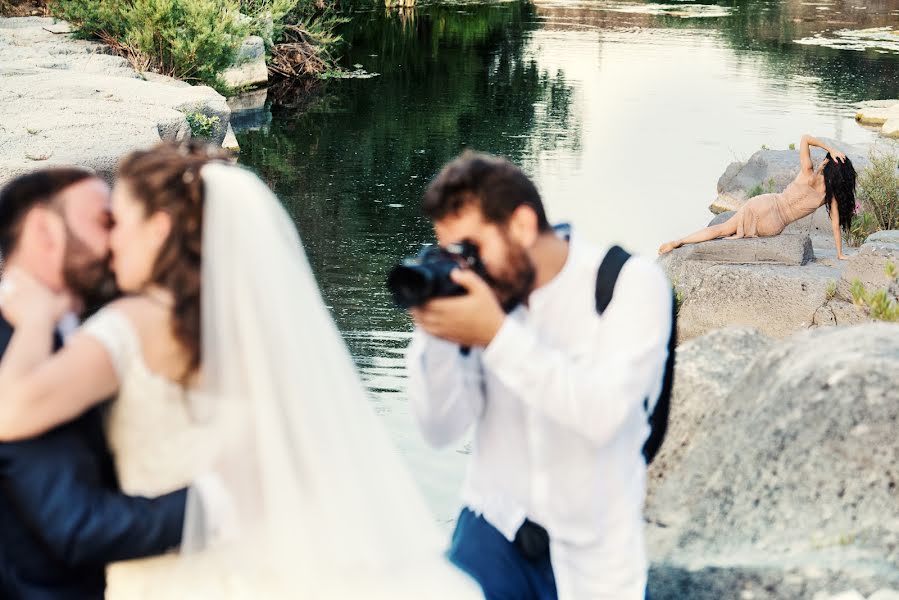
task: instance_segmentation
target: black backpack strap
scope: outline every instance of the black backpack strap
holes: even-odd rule
[[[672,309],[671,328],[668,345],[668,353],[666,361],[661,391],[654,408],[649,417],[649,422],[651,433],[644,445],[643,452],[647,464],[651,463],[662,446],[667,430],[669,420],[670,404],[674,379],[677,338],[677,312],[676,303],[672,297]],[[645,404],[648,412],[648,399]]]
[[[666,362],[661,392],[653,410],[649,412],[649,399],[644,399],[644,408],[647,413],[650,430],[650,435],[643,446],[643,455],[648,465],[660,449],[666,435],[670,409],[670,399],[673,383],[675,352],[677,343],[676,328],[676,306],[672,298],[672,322],[668,345],[668,356]],[[624,265],[632,256],[618,245],[611,247],[602,261],[597,273],[595,296],[597,312],[601,315],[608,307],[611,302],[617,280]]]
[[[619,246],[615,245],[610,248],[601,262],[597,275],[595,296],[596,302],[596,310],[601,315],[608,307],[612,299],[616,282],[623,266],[632,257],[629,253]]]

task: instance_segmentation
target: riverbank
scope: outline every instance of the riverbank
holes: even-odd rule
[[[0,185],[16,175],[44,166],[59,164],[76,164],[94,169],[104,177],[111,178],[120,157],[131,150],[149,146],[161,140],[183,140],[199,135],[220,146],[230,131],[231,111],[224,97],[209,87],[193,86],[165,76],[135,71],[125,59],[114,55],[106,45],[72,38],[67,23],[46,17],[0,18],[0,142]]]
[[[849,237],[843,234],[845,260],[837,259],[830,218],[823,206],[814,214],[788,226],[781,235],[771,238],[719,240],[679,248],[658,259],[676,288],[680,303],[678,330],[682,342],[723,327],[736,326],[752,327],[771,337],[784,338],[805,329],[827,326],[857,324],[869,320],[869,311],[857,305],[858,288],[853,288],[857,279],[869,292],[886,289],[888,297],[895,301],[892,277],[887,274],[888,264],[899,266],[899,244],[895,233],[877,232],[858,247],[850,247]],[[748,161],[732,163],[718,181],[718,197],[710,207],[713,213],[721,213],[707,224],[716,224],[728,218],[751,196],[784,188],[796,176],[799,166],[798,150],[763,150],[756,152]],[[852,146],[829,139],[830,144],[843,149],[852,160],[859,174],[869,166],[869,151],[894,151],[896,147],[886,140],[873,146]],[[821,160],[824,153],[815,148],[812,159]],[[697,229],[707,223],[697,223]]]

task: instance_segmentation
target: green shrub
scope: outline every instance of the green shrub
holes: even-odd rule
[[[884,150],[877,152],[872,149],[869,157],[871,164],[860,173],[858,180],[858,189],[860,200],[870,211],[876,223],[878,229],[899,229],[899,170],[897,166],[899,162],[899,153]]]
[[[220,120],[219,116],[208,116],[199,112],[186,114],[186,119],[191,129],[192,136],[196,137],[207,138],[211,137]]]
[[[896,289],[899,284],[899,271],[894,263],[888,262],[885,267],[885,274],[891,281],[890,287],[872,292],[866,289],[859,279],[855,279],[850,289],[854,304],[866,310],[869,316],[876,320],[895,322],[899,322],[899,302],[895,300]]]
[[[868,236],[880,229],[880,228],[873,214],[869,212],[863,212],[853,215],[848,235],[846,237],[846,241],[849,246],[857,247],[864,243]]]
[[[250,25],[240,18],[238,0],[60,0],[53,4],[54,14],[78,26],[80,36],[101,39],[126,56],[138,71],[152,70],[187,81],[194,81],[217,86],[219,74],[231,64],[242,41],[250,30]]]

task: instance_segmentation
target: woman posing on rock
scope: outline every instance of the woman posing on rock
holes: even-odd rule
[[[664,244],[659,248],[659,254],[664,254],[682,246],[720,238],[732,239],[775,236],[781,233],[787,225],[813,213],[822,205],[826,206],[831,219],[838,258],[843,259],[840,228],[848,232],[855,207],[856,172],[849,158],[839,151],[829,147],[810,135],[804,135],[801,140],[800,151],[800,172],[782,193],[769,193],[752,197],[726,222],[702,229],[684,238]],[[828,153],[817,169],[813,168],[810,152],[810,146],[820,147]]]

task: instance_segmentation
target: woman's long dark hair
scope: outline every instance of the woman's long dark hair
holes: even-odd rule
[[[824,203],[829,215],[831,211],[831,201],[834,197],[837,202],[840,227],[845,233],[849,232],[856,205],[855,195],[856,181],[856,172],[850,159],[846,157],[843,162],[836,161],[829,152],[826,156],[827,162],[824,167],[823,172],[825,183],[825,196]]]
[[[174,297],[172,333],[185,351],[188,359],[187,369],[182,379],[184,383],[199,369],[201,360],[200,315],[201,299],[202,228],[204,209],[204,188],[200,175],[201,168],[210,161],[227,157],[221,151],[196,143],[180,144],[164,142],[150,149],[133,152],[124,158],[119,166],[117,176],[129,184],[131,191],[143,206],[147,216],[159,211],[167,212],[171,217],[172,229],[157,258],[148,284],[156,284],[170,291]]]

